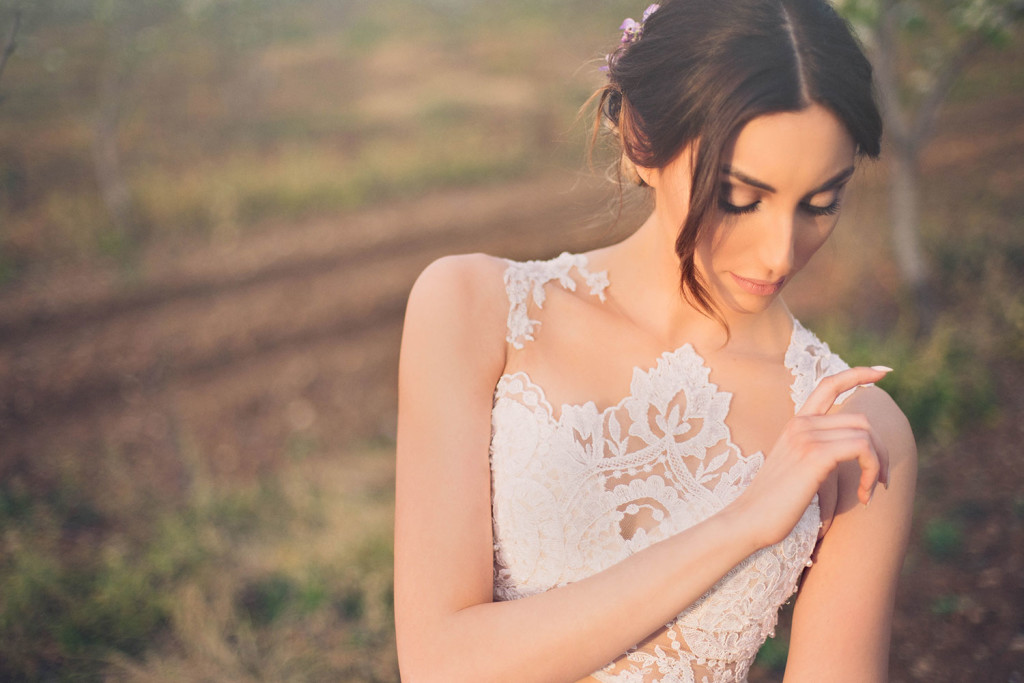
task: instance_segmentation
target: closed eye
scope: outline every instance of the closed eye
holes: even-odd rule
[[[760,202],[759,200],[743,206],[737,206],[722,198],[719,203],[721,209],[728,214],[737,215],[741,215],[753,213],[759,208]]]
[[[755,199],[754,201],[743,204],[736,204],[731,201],[733,194],[733,187],[731,183],[722,182],[719,196],[719,206],[722,211],[728,214],[737,215],[749,214],[755,212],[760,205],[760,199]]]
[[[801,207],[804,211],[813,216],[824,216],[835,215],[840,211],[841,205],[841,196],[837,193],[833,201],[829,205],[823,206],[815,205],[808,202],[801,203]]]
[[[813,216],[828,216],[837,214],[841,208],[841,204],[845,182],[841,185],[828,192],[819,193],[804,200],[800,205],[802,210]],[[814,203],[814,199],[824,200],[829,202],[828,204]]]

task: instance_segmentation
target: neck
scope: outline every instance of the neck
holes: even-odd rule
[[[757,353],[788,342],[791,329],[790,314],[783,301],[778,298],[765,310],[757,314],[742,313],[719,306],[718,310],[728,327],[728,333],[720,321],[699,309],[682,293],[680,263],[675,251],[676,226],[663,226],[655,212],[628,238],[595,254],[609,271],[611,280],[608,293],[625,316],[666,348],[676,348],[687,341],[702,349],[717,349],[725,347],[738,353]]]

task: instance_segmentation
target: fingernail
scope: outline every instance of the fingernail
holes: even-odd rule
[[[870,366],[870,369],[881,372],[890,372],[894,369],[886,366],[880,365]]]

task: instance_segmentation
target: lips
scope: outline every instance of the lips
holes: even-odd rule
[[[785,278],[781,278],[776,281],[772,282],[750,279],[739,276],[734,273],[730,273],[737,284],[746,291],[752,294],[760,296],[769,296],[775,294],[782,288]]]

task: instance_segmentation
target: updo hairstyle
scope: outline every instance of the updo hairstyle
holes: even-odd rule
[[[733,142],[743,126],[754,118],[771,113],[801,111],[815,102],[830,110],[845,125],[855,143],[858,155],[874,158],[879,155],[882,124],[873,94],[871,67],[847,25],[826,0],[667,0],[645,21],[640,40],[620,46],[608,59],[608,84],[594,94],[599,104],[594,126],[594,138],[603,129],[612,131],[620,146],[620,168],[633,175],[636,166],[659,169],[668,165],[690,144],[696,141],[689,212],[674,245],[681,264],[682,293],[709,316],[720,319],[694,262],[695,247],[711,227],[719,203],[724,150]],[[638,176],[633,179],[641,186],[646,185]]]

